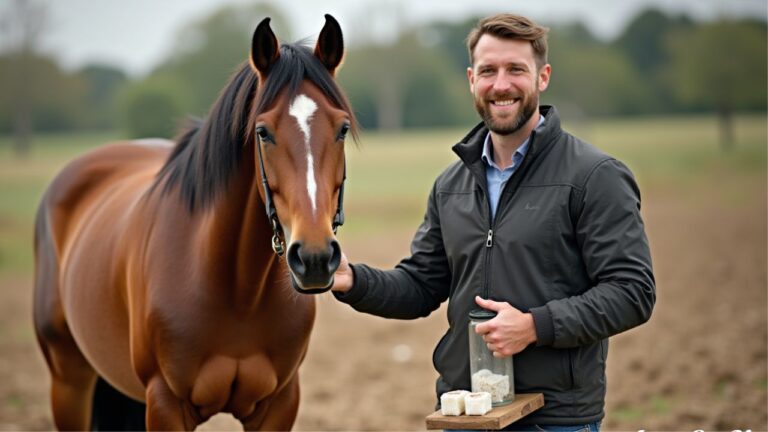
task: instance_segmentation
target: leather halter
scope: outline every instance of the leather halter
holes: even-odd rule
[[[280,258],[285,254],[285,236],[274,205],[271,191],[269,187],[264,166],[261,147],[261,140],[257,134],[256,138],[258,150],[261,180],[264,189],[266,214],[273,230],[272,245],[273,250]],[[344,187],[346,179],[346,161],[345,159],[343,179],[339,191],[337,209],[332,222],[332,228],[335,235],[338,227],[344,224],[343,197],[344,199]]]

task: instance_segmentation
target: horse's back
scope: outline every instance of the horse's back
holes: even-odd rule
[[[94,364],[106,356],[128,360],[128,320],[121,288],[121,263],[124,259],[126,242],[138,233],[131,231],[129,220],[142,220],[141,215],[134,214],[141,200],[147,193],[172,148],[169,141],[153,140],[116,143],[97,148],[70,162],[54,179],[45,193],[38,209],[35,233],[36,278],[34,307],[36,331],[45,351],[45,342],[73,338],[89,363]],[[130,363],[112,365],[113,371],[96,370],[112,381],[127,381],[121,390],[135,395],[138,383],[130,368]],[[97,345],[92,340],[101,340]]]
[[[73,230],[72,224],[75,216],[91,208],[102,199],[106,190],[125,183],[128,178],[143,174],[145,178],[154,176],[167,158],[172,146],[171,141],[159,140],[139,140],[111,144],[99,147],[79,157],[67,164],[51,183],[44,196],[38,212],[49,212],[51,228],[56,236],[55,240],[58,247],[62,247],[67,240],[66,235]]]
[[[168,141],[152,140],[153,145],[145,145],[143,141],[127,141],[103,146],[95,149],[75,159],[65,166],[48,187],[39,206],[36,225],[36,247],[45,247],[48,240],[56,252],[59,260],[63,258],[74,243],[73,237],[93,223],[99,212],[110,211],[104,208],[106,202],[111,199],[124,202],[134,200],[146,192],[156,174],[172,149],[172,144]],[[167,146],[158,146],[159,142],[166,142]],[[124,213],[128,209],[123,208],[120,212]]]

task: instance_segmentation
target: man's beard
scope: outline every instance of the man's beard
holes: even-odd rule
[[[534,93],[522,99],[523,105],[511,122],[505,121],[497,121],[493,116],[490,109],[485,109],[490,103],[483,100],[479,100],[475,97],[475,106],[477,111],[483,120],[487,128],[491,131],[499,135],[509,135],[515,133],[526,124],[537,110],[539,99],[537,94]],[[494,99],[499,100],[507,99],[505,96],[499,97],[498,96]],[[509,99],[513,98],[510,95]]]

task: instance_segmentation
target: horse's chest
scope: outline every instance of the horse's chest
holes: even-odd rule
[[[262,314],[254,314],[248,317],[239,316],[231,311],[223,313],[214,307],[195,310],[194,319],[175,320],[185,311],[184,301],[176,302],[175,313],[158,313],[152,315],[155,352],[163,377],[173,392],[181,399],[186,399],[205,418],[218,412],[231,412],[236,418],[243,418],[252,413],[258,403],[273,394],[280,384],[291,379],[296,372],[306,350],[314,314],[314,307],[301,311],[290,322],[264,322]]]
[[[230,412],[237,418],[244,418],[251,414],[259,402],[273,394],[279,383],[283,378],[271,360],[263,352],[244,358],[237,359],[223,356],[213,356],[203,361],[193,380],[182,383],[175,383],[178,386],[187,388],[188,401],[198,412],[201,417],[206,418],[219,412]],[[174,383],[168,382],[173,389]]]

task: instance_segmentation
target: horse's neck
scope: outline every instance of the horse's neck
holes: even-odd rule
[[[269,284],[269,279],[279,273],[280,261],[271,249],[271,240],[272,232],[266,216],[265,208],[258,192],[259,183],[254,175],[252,159],[244,155],[240,173],[232,181],[226,192],[219,197],[202,234],[210,249],[208,267],[214,278],[229,286],[216,288],[231,290],[235,304],[242,306],[253,305],[259,301],[264,290]]]

